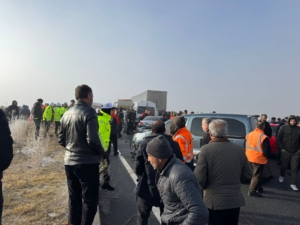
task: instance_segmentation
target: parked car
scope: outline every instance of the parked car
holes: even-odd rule
[[[186,122],[186,126],[188,130],[192,133],[194,147],[193,152],[195,157],[199,153],[200,149],[200,142],[202,138],[203,133],[202,126],[202,118],[222,119],[226,121],[228,125],[228,134],[227,136],[231,142],[235,143],[244,147],[245,147],[245,138],[247,134],[255,129],[258,119],[259,115],[250,115],[230,114],[203,113],[199,114],[192,114],[184,115]],[[147,131],[142,133],[134,135],[132,141],[133,146],[138,149],[139,144],[143,139],[145,137],[151,135],[151,131]],[[165,121],[166,129],[166,134],[170,133],[171,120]]]
[[[276,133],[276,128],[280,125],[278,124],[270,124],[272,131],[272,137],[268,140],[270,140],[271,151],[273,155],[276,155],[278,147],[277,144],[276,135],[275,137]]]
[[[152,126],[155,121],[163,119],[162,118],[162,116],[149,116],[145,117],[143,120],[142,119],[139,123],[136,128],[138,131],[151,130]]]

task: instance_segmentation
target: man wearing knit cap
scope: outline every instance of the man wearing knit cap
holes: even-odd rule
[[[177,225],[181,224],[188,225],[205,225],[208,221],[208,211],[202,200],[202,192],[194,174],[185,164],[173,155],[169,142],[161,135],[159,135],[151,140],[147,146],[148,160],[153,167],[159,171],[159,178],[157,183],[157,187],[162,201],[164,205],[164,211],[161,217],[163,223]]]
[[[150,216],[153,207],[160,207],[160,214],[164,213],[163,212],[163,205],[160,198],[158,190],[156,186],[156,172],[153,168],[148,160],[148,154],[146,151],[148,143],[154,138],[159,135],[163,135],[169,143],[172,149],[172,153],[179,159],[183,161],[182,153],[179,146],[177,142],[173,141],[172,137],[165,134],[165,124],[162,120],[158,120],[153,123],[151,133],[152,131],[152,135],[145,137],[143,141],[140,143],[136,158],[134,171],[138,177],[138,183],[135,188],[134,191],[137,197],[138,213],[138,221],[137,225],[144,225],[148,224],[148,220]]]

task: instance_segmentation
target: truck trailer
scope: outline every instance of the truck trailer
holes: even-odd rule
[[[167,108],[167,91],[162,91],[146,90],[146,91],[131,98],[134,104],[141,101],[149,101],[155,103],[158,111],[165,111]]]

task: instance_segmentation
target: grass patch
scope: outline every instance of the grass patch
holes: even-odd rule
[[[26,121],[16,121],[11,127],[12,135],[15,141],[14,146],[14,158],[10,167],[4,173],[3,180],[4,206],[2,224],[12,224],[16,225],[21,224],[67,224],[68,194],[63,161],[64,149],[58,145],[56,137],[48,137],[38,140],[34,140],[34,124]],[[44,157],[54,159],[51,163],[47,164],[43,163]],[[49,134],[54,133],[52,124],[52,128]],[[41,129],[41,134],[44,132]]]

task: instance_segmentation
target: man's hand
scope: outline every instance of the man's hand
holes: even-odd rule
[[[282,149],[281,152],[285,152],[285,149]]]

